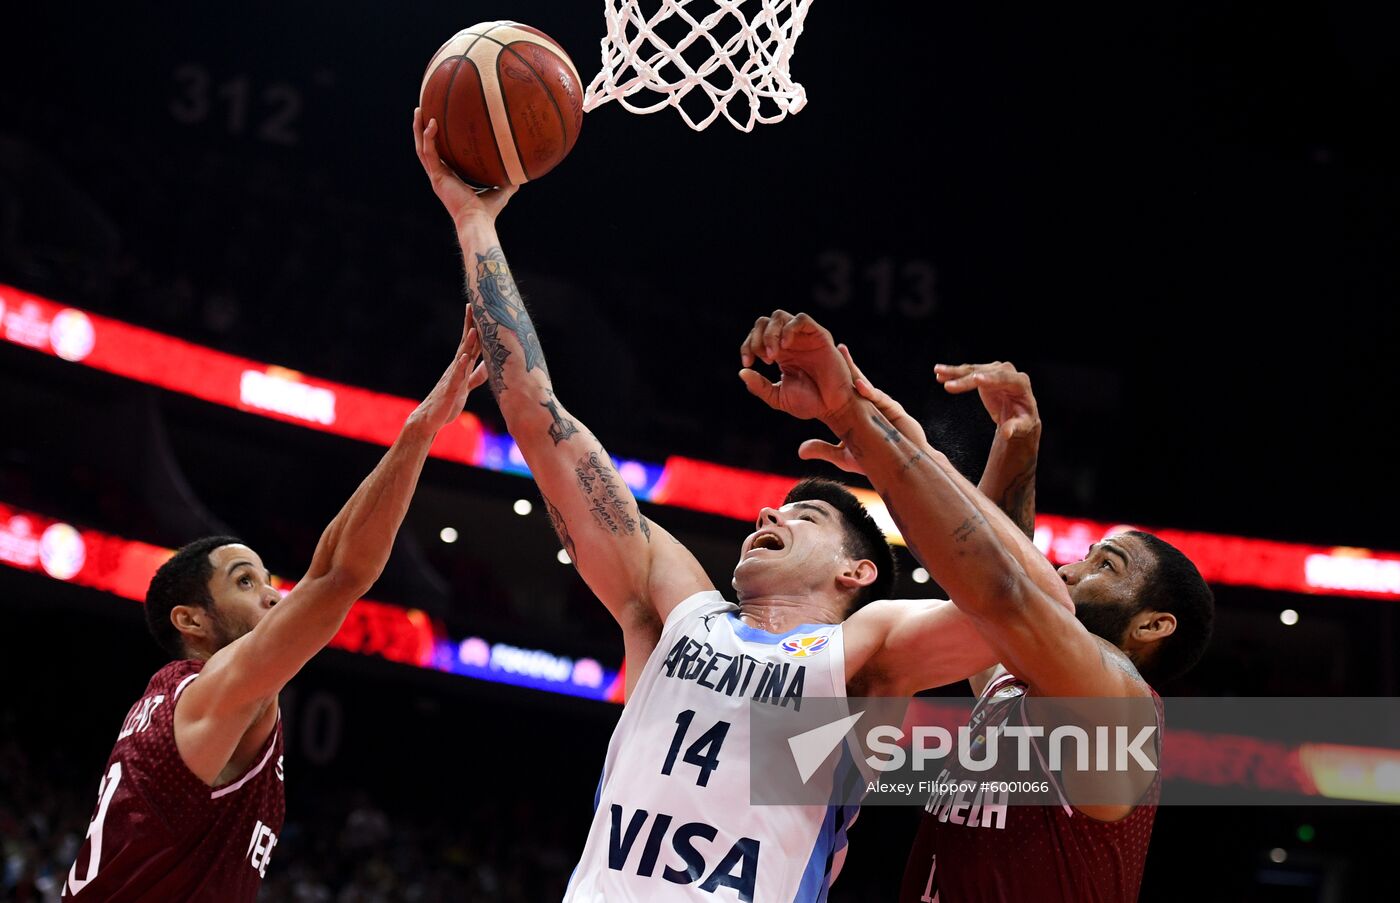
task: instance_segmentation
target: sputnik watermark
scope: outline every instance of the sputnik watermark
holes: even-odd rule
[[[1022,792],[1049,792],[1049,783],[1044,781],[1023,781],[1019,782],[991,781],[975,782],[971,781],[951,782],[941,781],[889,782],[874,780],[867,783],[867,792],[878,793],[926,794],[930,796],[938,796]]]
[[[1077,725],[1059,725],[1048,731],[1048,769],[1061,772],[1065,764],[1065,745],[1072,741],[1073,768],[1079,771],[1126,772],[1130,770],[1129,759],[1139,769],[1156,772],[1158,765],[1147,756],[1146,746],[1159,733],[1156,725],[1143,726],[1129,739],[1130,729],[1124,725],[1096,725],[1092,742],[1088,731]],[[913,728],[909,754],[900,743],[906,739],[905,731],[899,726],[881,725],[868,730],[863,743],[871,752],[864,761],[873,770],[884,772],[902,770],[908,761],[916,771],[924,770],[930,762],[941,764],[953,750],[953,735],[947,728],[936,726],[918,726]],[[1024,773],[1033,767],[1032,739],[1047,738],[1047,729],[1040,725],[990,725],[979,735],[971,725],[957,728],[956,766],[974,774],[997,768],[1003,737],[1016,741],[1016,769]],[[982,749],[980,757],[975,750]]]
[[[755,703],[751,711],[753,771],[750,796],[754,803],[854,803],[874,796],[885,802],[920,803],[945,798],[987,799],[1001,805],[1058,803],[1067,779],[1079,799],[1136,800],[1158,777],[1161,724],[1153,700],[1038,700],[1029,705],[1013,699],[997,706],[965,707],[949,714],[946,703],[914,699],[846,699],[805,699],[800,710]]]
[[[1400,697],[1315,698],[1049,698],[1002,689],[980,700],[947,697],[887,698],[805,698],[752,702],[749,721],[750,801],[757,805],[917,805],[957,823],[1000,824],[1011,806],[1138,805],[1148,800],[1160,805],[1400,805]]]

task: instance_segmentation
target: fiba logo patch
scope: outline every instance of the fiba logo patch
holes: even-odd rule
[[[789,638],[782,642],[780,648],[788,655],[795,658],[803,658],[810,657],[820,652],[828,646],[830,641],[829,635],[823,634],[816,635],[802,635]]]

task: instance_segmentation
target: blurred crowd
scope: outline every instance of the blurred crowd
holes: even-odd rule
[[[289,816],[268,870],[260,899],[277,903],[387,903],[391,901],[496,901],[514,903],[561,898],[574,860],[567,838],[560,837],[557,822],[540,811],[541,801],[524,798],[505,804],[488,801],[433,815],[389,814],[362,792],[321,801],[314,811],[289,803]],[[2,740],[0,752],[0,899],[22,903],[56,902],[91,815],[96,781],[60,778],[47,760],[33,755],[12,740]]]

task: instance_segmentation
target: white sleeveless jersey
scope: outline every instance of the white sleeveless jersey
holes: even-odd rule
[[[842,625],[803,625],[779,635],[746,626],[738,617],[738,607],[713,590],[687,598],[667,618],[659,643],[645,664],[611,738],[595,802],[595,813],[586,845],[565,894],[565,903],[700,901],[759,903],[821,903],[845,858],[846,831],[859,809],[853,806],[750,806],[749,707],[755,697],[789,705],[802,698],[846,695]]]

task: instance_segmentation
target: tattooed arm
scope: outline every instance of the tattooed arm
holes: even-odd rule
[[[968,678],[974,694],[980,696],[986,685],[1002,670],[994,654],[966,615],[949,602],[938,600],[903,601],[865,606],[851,621],[873,622],[871,631],[852,623],[848,638],[848,657],[859,662],[862,637],[872,646],[865,667],[875,677],[870,695],[902,695]],[[948,391],[957,395],[975,388],[998,428],[978,490],[1011,518],[1027,536],[1034,536],[1034,481],[1041,425],[1029,378],[1008,364],[999,363],[953,366],[936,365],[935,375]],[[837,346],[853,377],[863,383],[863,393],[904,438],[920,448],[928,443],[922,426],[894,399],[869,384],[844,345]],[[813,439],[803,443],[798,454],[804,459],[825,460],[849,472],[864,474],[859,463],[845,446]],[[873,683],[867,674],[864,685]]]
[[[998,505],[1029,538],[1034,538],[1035,483],[1041,424],[1029,377],[1009,363],[996,362],[989,364],[961,365],[935,365],[936,377],[946,390],[955,394],[977,390],[985,407],[997,426],[997,431],[978,490]]]
[[[996,362],[989,364],[959,365],[935,365],[936,378],[951,393],[960,394],[976,389],[998,429],[977,489],[1007,514],[1028,537],[1034,537],[1035,482],[1041,427],[1037,405],[1027,376],[1008,363]],[[824,460],[848,472],[864,474],[859,464],[845,446],[813,439],[803,443],[799,450],[799,457],[810,460]],[[879,396],[876,404],[899,433],[917,445],[927,445],[927,438],[922,426],[888,395],[874,390]],[[864,379],[844,345],[837,346],[853,376]]]
[[[555,391],[537,332],[512,275],[495,230],[495,216],[515,189],[477,195],[447,170],[435,151],[435,123],[423,128],[415,112],[415,135],[419,156],[437,194],[454,218],[464,260],[467,293],[474,313],[493,394],[541,492],[554,530],[583,578],[623,628],[628,659],[642,663],[651,652],[666,617],[677,604],[695,593],[714,588],[692,553],[644,515],[598,439],[570,413]],[[628,672],[628,691],[637,672]]]
[[[1073,616],[1073,604],[1063,580],[1012,521],[959,474],[939,451],[905,437],[873,402],[857,391],[856,375],[831,340],[830,333],[806,316],[776,312],[773,317],[771,350],[757,356],[779,364],[783,379],[772,384],[750,369],[741,374],[750,390],[771,406],[800,417],[821,419],[838,436],[886,502],[908,544],[1001,661],[1042,694],[1068,696],[1139,695],[1147,691],[1120,651],[1090,634]],[[803,396],[795,391],[804,385],[812,388]]]
[[[998,427],[978,489],[987,498],[995,502],[1029,538],[1034,539],[1036,474],[1041,424],[1029,377],[1008,363],[996,362],[991,364],[950,366],[940,364],[935,367],[936,379],[950,392],[958,394],[976,389],[986,409]],[[968,677],[973,694],[980,697],[987,685],[1006,669],[998,664]]]

